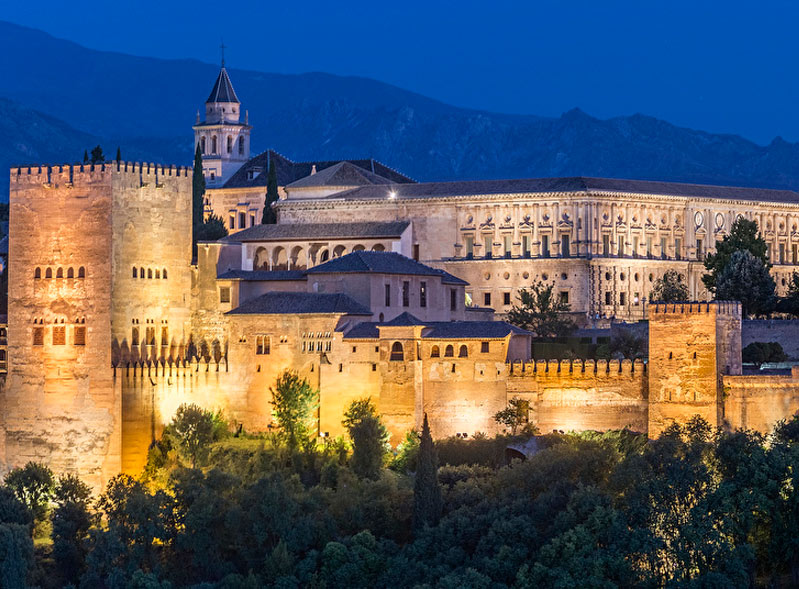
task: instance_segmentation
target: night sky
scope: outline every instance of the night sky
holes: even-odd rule
[[[777,135],[799,142],[799,42],[799,2],[612,1],[446,2],[326,2],[313,0],[286,2],[141,1],[134,3],[67,2],[52,0],[5,3],[2,19],[42,30],[96,49],[167,58],[191,57],[218,63],[220,38],[228,45],[227,60],[232,67],[284,73],[317,71],[374,78],[457,105],[495,111],[556,116],[576,106],[599,118],[642,112],[686,127],[739,134],[765,144]]]

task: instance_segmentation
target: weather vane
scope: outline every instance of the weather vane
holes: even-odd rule
[[[221,64],[223,68],[225,65],[225,53],[226,45],[225,47],[223,40],[220,45],[221,57]]]

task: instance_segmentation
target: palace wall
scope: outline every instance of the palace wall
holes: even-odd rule
[[[570,361],[544,360],[533,363],[515,363],[510,365],[507,377],[508,399],[516,397],[528,401],[531,410],[530,418],[543,434],[557,429],[562,431],[587,429],[602,430],[628,428],[635,431],[646,432],[648,424],[648,380],[647,367],[642,361],[618,360],[605,361],[581,360]]]
[[[794,367],[790,375],[760,375],[752,376],[732,375],[723,377],[724,411],[725,423],[731,428],[751,429],[766,433],[771,431],[778,421],[787,420],[799,411],[799,367]]]

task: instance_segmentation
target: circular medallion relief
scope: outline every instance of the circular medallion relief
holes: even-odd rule
[[[722,229],[724,226],[725,221],[724,219],[724,215],[721,213],[717,213],[715,216],[715,223],[717,228]]]
[[[529,279],[529,272],[524,271],[522,275],[525,280]]]

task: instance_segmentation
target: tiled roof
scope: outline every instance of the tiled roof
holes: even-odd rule
[[[221,69],[219,74],[206,103],[225,102],[240,103],[236,95],[224,65]]]
[[[389,321],[382,323],[382,325],[387,326],[408,326],[423,325],[423,322],[413,315],[407,312],[403,312],[403,313]]]
[[[464,321],[442,322],[424,322],[417,319],[415,323],[402,321],[399,325],[423,325],[422,339],[500,339],[506,337],[510,334],[531,336],[532,333],[502,321]],[[369,322],[364,322],[356,325],[344,334],[344,339],[377,339],[379,335],[379,326],[386,325],[392,325],[392,322],[383,323]],[[415,319],[411,314],[411,318]]]
[[[334,293],[278,292],[268,292],[258,297],[250,300],[227,313],[231,315],[244,314],[325,314],[372,315],[370,310],[347,295]]]
[[[357,251],[329,261],[307,270],[307,274],[322,273],[367,273],[413,275],[430,276],[440,276],[443,283],[468,285],[468,283],[441,270],[433,268],[394,252]]]
[[[368,186],[356,188],[327,197],[331,199],[364,200],[379,200],[388,199],[391,191],[399,199],[471,196],[498,194],[551,193],[555,192],[580,193],[612,192],[700,198],[714,198],[788,203],[799,204],[799,193],[793,191],[756,188],[720,186],[653,181],[579,177],[545,178],[418,183],[393,186],[390,191],[384,186]]]
[[[347,187],[394,184],[395,182],[346,161],[343,161],[300,179],[286,186],[286,188],[334,187]]]
[[[312,170],[315,165],[318,174],[330,167],[345,161],[355,166],[385,179],[389,182],[402,183],[413,183],[412,179],[397,171],[373,159],[327,160],[323,161],[295,162],[273,150],[268,150],[252,158],[244,164],[228,179],[222,188],[266,187],[268,169],[270,162],[274,162],[278,185],[285,186],[311,175]],[[250,170],[259,172],[254,178],[250,178]]]
[[[273,241],[304,239],[356,239],[398,237],[406,230],[410,223],[405,220],[395,222],[325,223],[283,224],[259,224],[226,237],[221,241],[232,242]]]
[[[217,276],[217,279],[226,280],[259,281],[280,281],[305,280],[305,272],[301,270],[267,271],[261,270],[250,271],[233,269],[225,272]]]

